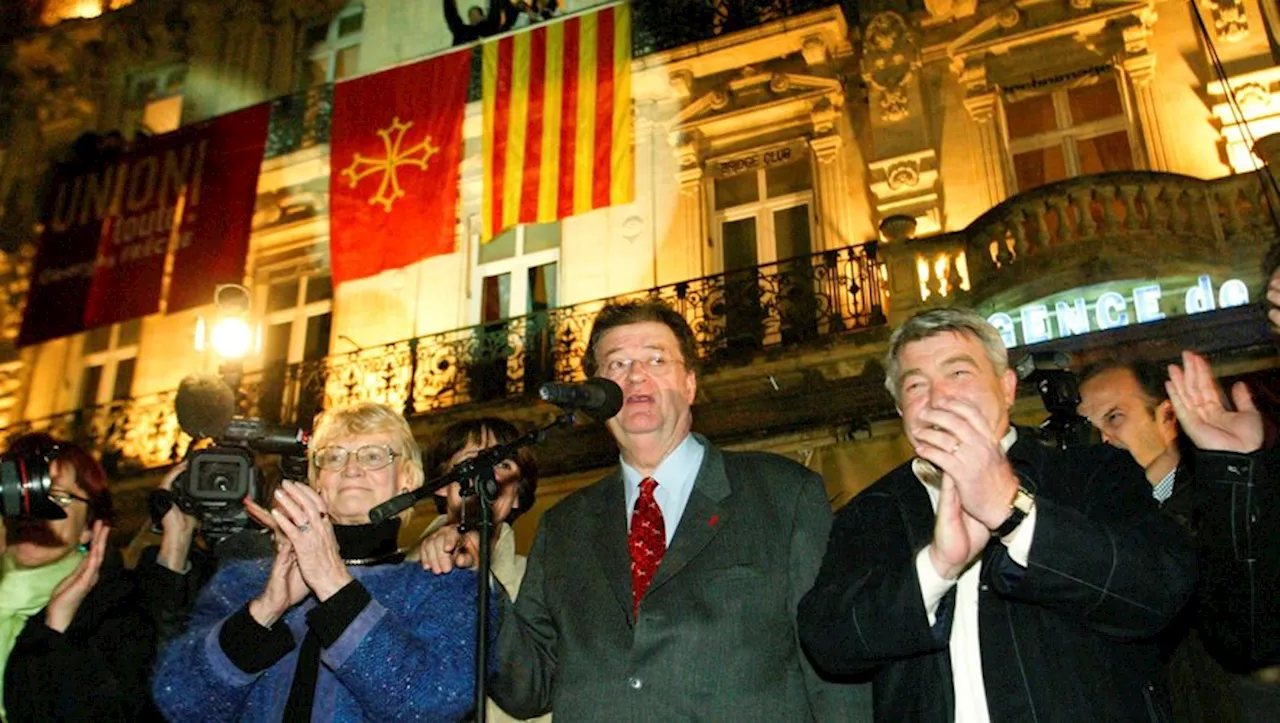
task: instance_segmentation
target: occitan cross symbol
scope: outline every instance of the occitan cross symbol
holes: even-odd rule
[[[395,201],[407,195],[400,185],[397,173],[400,166],[413,166],[426,171],[430,158],[441,149],[432,144],[430,135],[425,136],[421,142],[407,149],[401,149],[406,134],[413,125],[413,121],[402,123],[394,116],[390,127],[376,131],[384,144],[384,158],[367,157],[356,152],[350,165],[341,172],[349,181],[351,188],[356,188],[359,182],[368,176],[379,173],[383,174],[381,182],[375,194],[369,198],[369,204],[381,204],[386,212],[390,212]]]

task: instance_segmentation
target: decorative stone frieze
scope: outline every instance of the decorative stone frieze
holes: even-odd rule
[[[900,14],[890,11],[878,14],[867,24],[861,68],[862,76],[872,90],[873,106],[878,112],[881,120],[891,123],[903,120],[910,115],[909,84],[915,79],[921,62],[919,48],[913,32]]]

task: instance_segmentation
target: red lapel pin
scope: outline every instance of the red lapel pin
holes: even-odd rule
[[[708,524],[712,527],[716,527],[719,521],[719,516],[716,514],[711,516],[708,520]]]

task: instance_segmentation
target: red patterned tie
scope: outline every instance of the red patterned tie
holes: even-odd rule
[[[653,478],[645,478],[640,483],[640,494],[636,502],[631,521],[629,540],[633,596],[633,615],[637,615],[640,602],[662,560],[666,546],[665,526],[661,510],[654,497],[654,489],[659,485]]]

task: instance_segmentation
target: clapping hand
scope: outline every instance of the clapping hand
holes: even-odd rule
[[[1170,376],[1166,388],[1182,429],[1198,448],[1205,450],[1232,452],[1246,454],[1258,450],[1262,445],[1264,434],[1262,415],[1255,406],[1247,386],[1242,382],[1237,382],[1230,391],[1234,409],[1228,409],[1225,397],[1206,360],[1195,352],[1183,351],[1183,366],[1170,365],[1168,369]]]
[[[300,573],[292,544],[276,523],[275,516],[246,496],[244,503],[247,513],[266,528],[272,530],[277,550],[265,589],[261,595],[250,603],[249,612],[260,625],[269,628],[291,608],[303,600],[311,591]]]
[[[333,527],[322,497],[307,485],[285,481],[275,493],[276,505],[271,512],[280,530],[292,544],[299,569],[308,586],[322,603],[353,579],[341,557]]]
[[[62,634],[66,631],[84,600],[98,582],[101,568],[106,552],[110,528],[100,520],[94,522],[89,554],[84,557],[74,571],[61,581],[54,590],[46,610],[46,625],[51,629]]]

